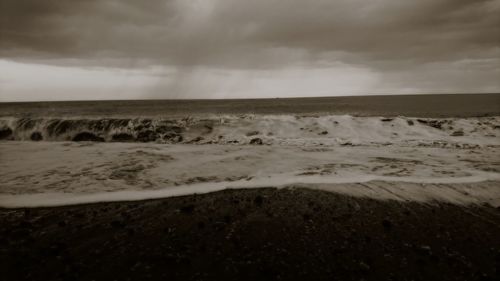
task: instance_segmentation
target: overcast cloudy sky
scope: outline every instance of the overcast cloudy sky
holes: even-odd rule
[[[225,98],[307,96],[332,96],[336,95],[480,92],[500,92],[500,0],[244,0],[121,0],[0,0],[0,101],[28,100],[134,99],[157,98]]]

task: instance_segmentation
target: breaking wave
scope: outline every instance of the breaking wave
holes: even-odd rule
[[[204,118],[151,119],[147,118],[0,118],[0,139],[6,140],[39,141],[83,141],[106,142],[145,142],[211,144],[250,144],[257,145],[268,144],[291,145],[354,145],[408,143],[433,146],[453,146],[498,145],[500,140],[496,137],[500,128],[500,117],[456,118],[419,118],[397,117],[393,118],[373,117],[355,117],[347,115],[336,115],[313,117],[290,115],[229,115]]]

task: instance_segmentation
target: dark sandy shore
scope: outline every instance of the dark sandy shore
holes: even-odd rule
[[[0,210],[0,279],[7,280],[277,280],[500,280],[500,209],[484,206],[465,207],[447,204],[425,204],[355,198],[322,191],[303,189],[289,189],[279,190],[278,189],[231,190],[208,194],[148,201],[95,204],[52,208]]]

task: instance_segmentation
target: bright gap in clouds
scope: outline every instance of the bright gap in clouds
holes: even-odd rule
[[[341,63],[331,66],[306,70],[296,67],[274,70],[230,70],[198,67],[194,68],[154,67],[139,69],[97,68],[83,68],[37,64],[27,64],[0,60],[0,71],[3,75],[0,81],[1,101],[46,100],[72,100],[135,99],[244,98],[260,98],[345,95],[371,93],[379,81],[379,75],[367,69],[348,66]]]
[[[141,71],[123,70],[103,68],[94,68],[96,69],[57,66],[38,64],[26,64],[3,60],[0,60],[0,73],[2,73],[0,80],[0,101],[21,101],[44,100],[92,100],[109,99],[111,95],[121,96],[124,99],[131,99],[138,98],[140,92],[154,83],[157,77],[153,76],[156,70]]]

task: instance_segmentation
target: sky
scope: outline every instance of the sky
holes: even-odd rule
[[[385,94],[472,93],[500,92],[500,0],[251,0],[150,0],[146,1],[120,0],[1,0],[0,5],[0,101],[214,98],[259,98]]]

